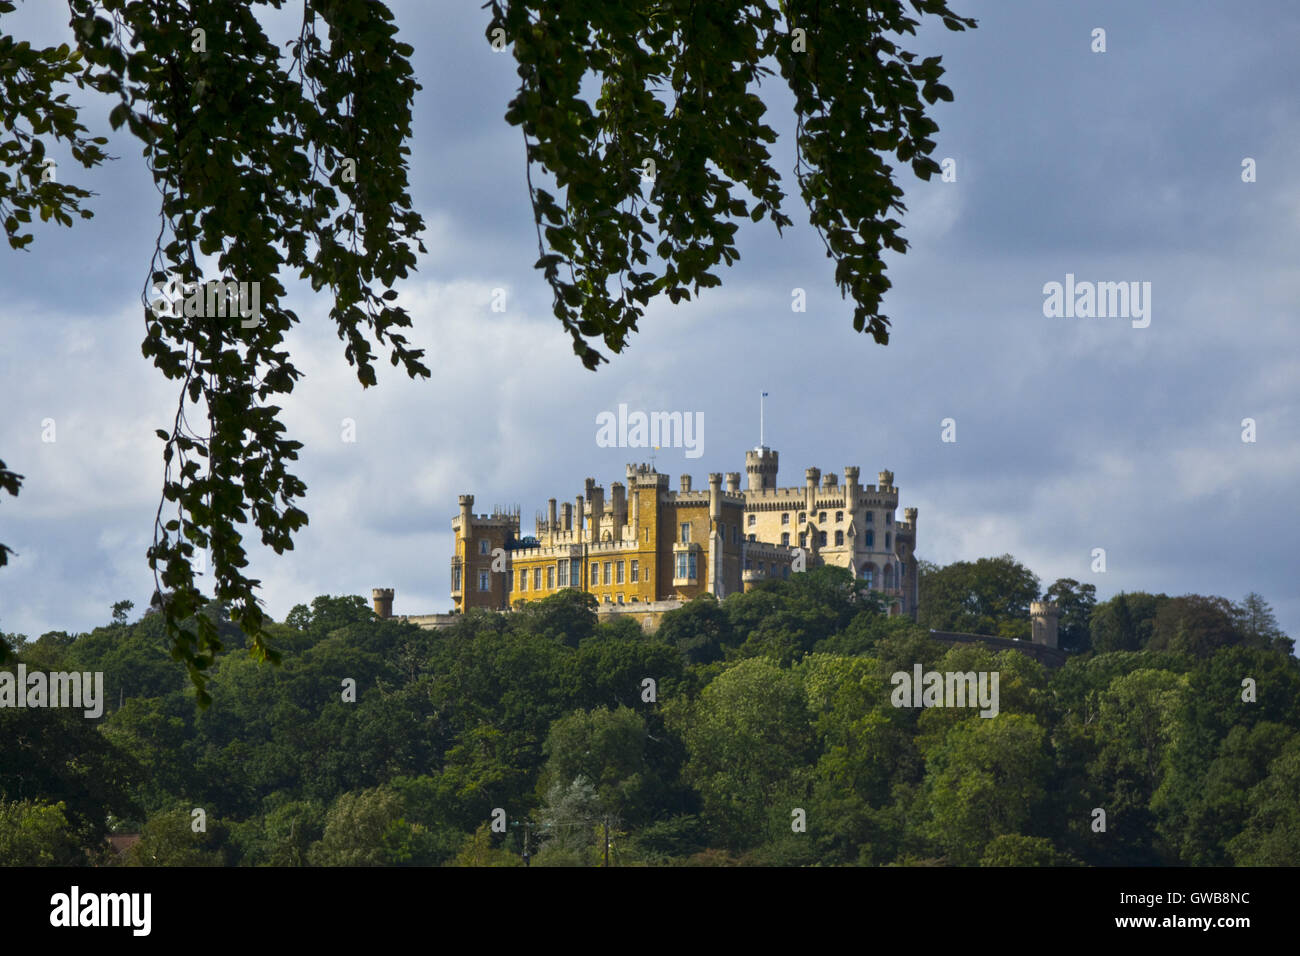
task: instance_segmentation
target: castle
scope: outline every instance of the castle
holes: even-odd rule
[[[777,486],[778,452],[763,445],[746,453],[747,486],[741,489],[739,473],[709,474],[707,490],[693,490],[691,476],[681,475],[679,490],[669,490],[669,477],[644,464],[626,466],[626,483],[613,482],[608,493],[590,477],[572,504],[549,499],[546,516],[538,515],[534,536],[520,537],[519,512],[496,509],[490,514],[473,514],[473,495],[459,496],[460,514],[452,521],[456,547],[451,566],[451,594],[458,614],[473,608],[508,609],[519,601],[535,600],[569,587],[591,592],[606,613],[622,607],[653,617],[707,592],[721,599],[766,580],[822,564],[844,567],[885,600],[890,614],[916,614],[916,508],[905,509],[905,521],[895,521],[899,495],[890,471],[879,471],[877,485],[860,485],[858,466],[845,467],[843,485],[835,474],[807,468],[803,487]]]
[[[570,587],[594,594],[600,617],[629,615],[648,631],[656,629],[663,614],[706,592],[720,598],[820,564],[843,567],[884,600],[888,614],[916,617],[918,594],[916,547],[917,508],[905,508],[903,522],[895,519],[899,496],[892,471],[879,471],[876,485],[860,485],[858,466],[845,466],[843,485],[835,474],[808,467],[804,485],[782,488],[777,485],[778,452],[762,444],[746,453],[746,486],[742,491],[739,473],[709,474],[707,490],[693,490],[691,476],[682,474],[678,491],[669,490],[669,477],[644,464],[626,466],[626,483],[613,482],[606,502],[605,489],[590,478],[572,503],[549,499],[546,515],[537,514],[534,536],[521,536],[519,511],[495,508],[491,514],[473,514],[474,495],[460,495],[458,515],[452,521],[455,542],[451,566],[451,594],[456,608],[452,614],[403,615],[398,618],[428,629],[450,627],[470,608],[508,611],[520,602],[544,598]],[[931,630],[930,637],[945,643],[981,643],[996,649],[1013,648],[1053,667],[1064,663],[1066,654],[1058,648],[1058,607],[1047,601],[1031,603],[1031,641]],[[374,588],[374,613],[383,620],[393,618],[394,589]]]

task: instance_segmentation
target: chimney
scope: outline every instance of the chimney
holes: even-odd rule
[[[680,478],[680,491],[684,494],[690,492],[692,487],[692,480],[690,475],[684,474]]]
[[[566,532],[570,532],[573,530],[572,525],[572,506],[569,502],[565,502],[560,505],[560,511],[561,529]]]
[[[557,530],[557,499],[551,497],[548,501],[548,510],[547,514],[548,524],[548,532],[553,533]]]
[[[613,530],[616,539],[621,539],[623,529],[627,522],[627,505],[624,484],[615,481],[611,486]]]

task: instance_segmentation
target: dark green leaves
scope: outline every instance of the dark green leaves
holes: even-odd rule
[[[518,65],[521,84],[504,117],[524,131],[528,159],[565,191],[561,204],[542,188],[532,188],[541,269],[553,291],[553,312],[573,337],[575,351],[590,369],[603,361],[591,338],[619,352],[652,297],[663,292],[674,304],[720,282],[715,268],[736,261],[735,220],[770,218],[779,230],[792,221],[781,212],[782,193],[766,147],[777,135],[762,121],[766,107],[754,91],[775,60],[796,99],[798,161],[795,172],[812,221],[837,263],[836,282],[855,302],[854,326],[886,344],[888,321],[879,308],[889,284],[879,263],[883,250],[906,251],[890,211],[903,211],[900,189],[877,153],[892,152],[924,179],[939,169],[929,157],[936,125],[925,116],[921,100],[949,99],[938,56],[917,60],[886,37],[915,32],[917,21],[904,14],[902,2],[864,4],[795,0],[775,8],[746,0],[718,0],[704,5],[678,0],[650,7],[581,0],[559,4],[535,0],[492,0],[490,30],[503,28]],[[939,16],[950,30],[973,28],[974,21],[951,14],[945,0],[917,0],[914,10]],[[600,95],[590,104],[580,88],[594,78]],[[795,52],[791,32],[805,30],[806,49]],[[753,206],[731,194],[740,185],[757,201]]]

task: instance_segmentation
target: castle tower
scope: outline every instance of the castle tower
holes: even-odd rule
[[[392,613],[394,594],[394,588],[373,588],[372,593],[372,599],[374,612],[380,619],[387,619],[392,617]]]
[[[859,483],[860,471],[859,467],[847,465],[843,468],[845,483],[845,506],[851,512],[856,511],[861,495],[861,487]]]
[[[814,520],[815,507],[817,488],[821,473],[819,468],[811,467],[805,470],[805,506],[809,513],[809,522]]]
[[[747,491],[755,491],[765,489],[773,489],[777,488],[778,454],[775,450],[761,446],[746,452],[746,470],[748,477]]]
[[[1055,603],[1034,601],[1030,603],[1032,643],[1045,645],[1052,648],[1058,648],[1058,632],[1059,608]]]

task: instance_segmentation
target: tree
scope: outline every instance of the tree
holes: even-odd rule
[[[1054,602],[1059,608],[1058,646],[1068,653],[1083,653],[1091,649],[1091,616],[1096,604],[1096,586],[1091,584],[1081,584],[1070,577],[1056,580],[1044,593],[1044,600]]]
[[[956,562],[936,571],[924,574],[919,580],[918,622],[929,629],[981,634],[1026,639],[1030,637],[1029,606],[1039,595],[1039,580],[1029,569],[1008,554],[995,558],[982,558],[974,562]]]
[[[803,685],[798,676],[761,657],[741,661],[707,685],[693,709],[673,715],[690,754],[683,776],[701,792],[706,818],[726,845],[742,848],[761,842],[767,828],[768,812],[775,798],[798,784],[797,775],[813,760],[814,742]]]
[[[1272,608],[1262,595],[1251,591],[1241,602],[1232,606],[1232,618],[1237,631],[1245,642],[1259,646],[1276,646],[1289,654],[1294,652],[1294,641],[1288,637],[1278,624]]]
[[[1045,731],[1033,717],[1021,714],[1000,714],[996,719],[967,719],[954,725],[937,749],[928,755],[926,785],[933,837],[958,865],[977,864],[993,839],[1006,834],[1035,835],[1023,832],[1034,819],[1034,809],[1043,798],[1050,768]]]
[[[62,802],[46,803],[31,800],[11,801],[0,800],[0,866],[66,866],[80,862],[81,852],[65,814],[66,807]]]
[[[1199,657],[1209,656],[1219,648],[1239,643],[1240,638],[1235,628],[1233,606],[1223,598],[1198,595],[1187,595],[1166,600],[1161,606],[1154,619],[1151,638],[1147,645],[1151,650],[1167,650]]]
[[[0,102],[12,138],[0,144],[0,163],[18,175],[0,178],[0,210],[12,246],[32,241],[19,233],[34,207],[66,226],[88,193],[64,182],[39,182],[45,135],[64,141],[87,169],[106,158],[59,91],[73,81],[117,99],[108,121],[138,138],[158,190],[162,225],[145,283],[185,282],[187,306],[173,309],[144,291],[145,354],[179,389],[170,427],[157,429],[166,470],[149,560],[172,646],[207,707],[206,675],[224,644],[200,608],[211,598],[226,601],[254,656],[274,661],[243,540],[250,520],[266,547],[283,554],[309,517],[298,505],[307,488],[288,468],[302,444],[285,436],[279,401],[301,376],[282,344],[299,317],[284,304],[286,269],[331,294],[333,319],[363,388],[378,384],[371,340],[412,378],[431,374],[402,332],[412,324],[392,287],[415,267],[424,222],[412,207],[407,180],[412,100],[419,87],[387,6],[372,0],[304,0],[301,27],[286,65],[249,4],[191,5],[183,1],[69,0],[73,44],[37,50],[0,35]],[[553,293],[553,309],[588,369],[604,361],[589,339],[621,352],[651,298],[665,294],[673,303],[720,282],[713,267],[736,261],[736,219],[791,224],[767,147],[776,138],[755,89],[774,61],[793,96],[797,180],[842,292],[854,300],[854,328],[888,343],[883,251],[906,252],[896,214],[905,211],[889,154],[926,179],[939,170],[926,104],[952,99],[938,55],[921,59],[894,40],[920,26],[899,0],[871,4],[734,0],[712,5],[491,0],[488,41],[510,45],[522,82],[504,117],[523,132],[541,270]],[[192,304],[204,289],[201,256],[214,256],[223,281],[259,283],[258,315],[227,316]],[[911,0],[911,9],[956,31],[976,26],[940,0]],[[212,596],[200,592],[192,566],[197,549],[211,552]],[[16,494],[20,477],[0,466],[0,486]],[[601,92],[593,105],[581,95],[593,80]],[[553,181],[533,186],[531,168]],[[731,195],[742,186],[757,202]]]
[[[614,710],[602,708],[588,712],[578,711],[553,723],[545,747],[547,759],[538,785],[545,794],[554,782],[567,787],[579,778],[590,782],[595,791],[597,801],[604,813],[634,823],[650,815],[664,787],[647,759],[648,733],[645,720],[631,708],[621,706]]]
[[[1093,611],[1090,628],[1093,648],[1098,654],[1115,651],[1136,651],[1146,647],[1151,638],[1155,617],[1160,607],[1170,599],[1164,594],[1154,595],[1143,592],[1121,593],[1108,601],[1097,605]]]

